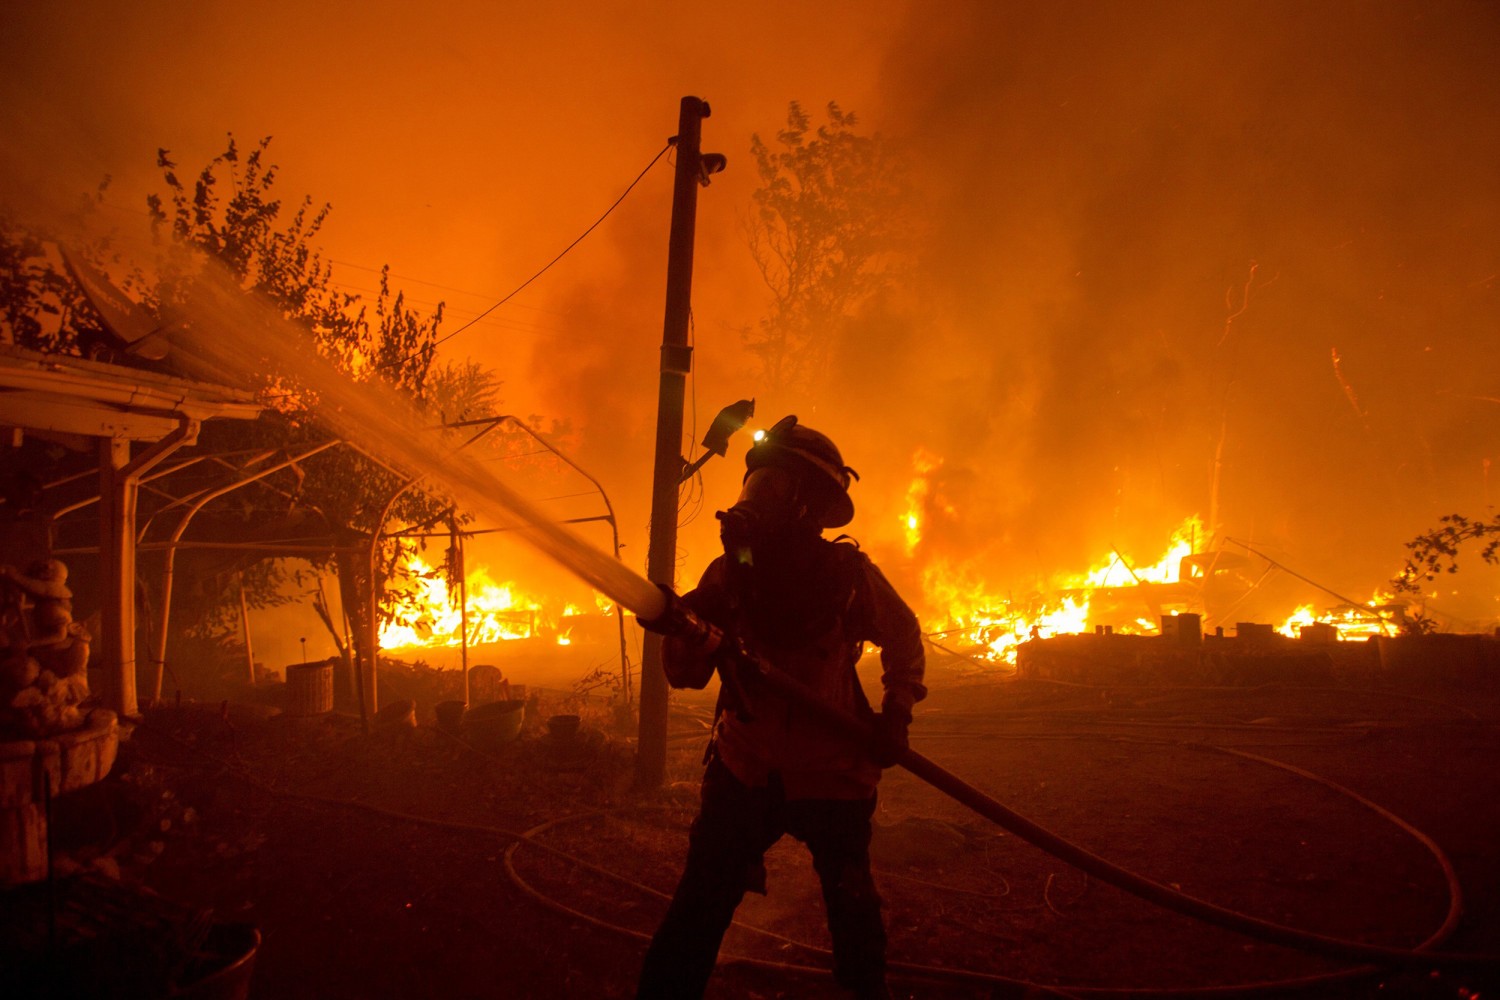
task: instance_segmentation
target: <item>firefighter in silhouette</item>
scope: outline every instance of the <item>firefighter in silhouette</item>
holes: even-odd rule
[[[765,893],[764,852],[788,832],[808,846],[822,890],[833,946],[835,979],[858,997],[889,997],[885,981],[886,936],[869,860],[872,816],[880,773],[905,749],[913,704],[925,696],[923,647],[916,617],[867,556],[848,540],[826,540],[822,532],[848,524],[854,513],[848,490],[853,474],[830,439],[787,416],[748,452],[742,493],[733,507],[719,514],[724,549],[681,603],[728,638],[722,642],[668,635],[663,646],[664,669],[672,686],[702,689],[718,667],[723,679],[702,787],[700,813],[692,825],[685,868],[666,916],[647,951],[638,991],[639,998],[701,997],[712,971],[723,936],[746,890]],[[740,647],[810,687],[824,702],[872,722],[875,743],[864,747],[826,730],[805,710],[737,673],[725,650]],[[854,669],[867,640],[881,648],[883,693],[879,713],[873,711]]]

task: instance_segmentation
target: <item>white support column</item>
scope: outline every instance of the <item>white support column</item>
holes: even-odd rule
[[[138,717],[136,658],[136,518],[139,489],[142,478],[176,450],[197,440],[199,422],[181,413],[173,414],[179,426],[132,459],[130,439],[122,437],[100,438],[100,542],[102,587],[100,653],[102,684],[101,697],[105,707],[115,711],[122,720]]]
[[[99,646],[102,680],[101,698],[105,706],[126,719],[138,715],[135,653],[135,545],[134,530],[139,481],[127,472],[130,461],[130,441],[122,438],[103,438],[100,442],[100,478],[101,633]]]

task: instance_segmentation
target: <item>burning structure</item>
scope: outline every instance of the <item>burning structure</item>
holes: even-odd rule
[[[1254,12],[1172,3],[1043,7],[958,3],[941,18],[913,8],[858,107],[907,153],[921,244],[870,293],[821,313],[813,380],[765,388],[767,412],[816,411],[864,474],[857,534],[920,605],[925,629],[983,682],[1047,680],[1119,688],[1160,681],[1216,686],[1289,677],[1378,677],[1418,662],[1429,677],[1458,659],[1489,665],[1496,590],[1489,580],[1443,580],[1407,611],[1473,637],[1429,637],[1442,655],[1416,659],[1386,585],[1404,541],[1453,509],[1491,509],[1497,189],[1492,10],[1461,4],[1385,7],[1273,3]],[[987,696],[962,689],[928,730],[963,760],[1015,798],[1050,811],[1100,843],[1153,844],[1197,821],[1205,834],[1162,866],[1263,912],[1311,913],[1347,935],[1387,936],[1428,872],[1347,819],[1272,843],[1291,810],[1211,827],[1193,797],[1224,777],[1163,746],[1144,764],[1105,742],[1044,753],[1066,734],[1043,713],[1024,752],[1009,752],[1014,732],[965,733],[963,713]],[[563,351],[537,347],[507,355],[522,412],[568,413],[580,462],[620,490],[628,553],[638,551],[643,515],[658,296],[638,264],[660,250],[661,232],[641,227],[609,235],[617,262],[583,269],[543,293]],[[1304,748],[1356,786],[1378,773],[1382,792],[1438,827],[1474,886],[1495,885],[1488,795],[1467,795],[1494,766],[1493,740],[1454,721],[1484,708],[1411,701],[1408,718],[1386,719],[1344,688],[1361,746]],[[493,648],[577,649],[583,621],[623,626],[618,610],[572,615],[592,603],[507,560],[477,558],[458,573],[426,555],[404,562],[411,598],[381,625],[375,612],[353,626],[372,664],[380,648],[423,657],[496,638]],[[1091,898],[1110,918],[1096,936],[1006,910],[995,951],[1026,961],[1062,940],[1061,953],[1036,959],[1044,981],[1096,954],[1104,977],[1177,940],[1144,932],[1137,914]],[[725,253],[699,272],[699,394],[734,399],[761,359],[722,334],[757,324]],[[947,874],[973,886],[1006,871],[1005,897],[1043,917],[1072,915],[1053,876],[989,840],[982,862],[962,853],[981,839],[961,833]],[[370,891],[340,919],[392,965],[430,971],[439,944],[383,917],[388,899]],[[296,785],[267,736],[225,711],[191,736]],[[677,570],[689,576],[717,547],[690,486]],[[523,977],[574,924],[523,926],[517,978],[540,995],[555,979]],[[894,902],[911,925],[939,929],[955,913],[978,922],[945,892]],[[703,230],[730,233],[743,171],[735,164],[716,181]],[[406,914],[422,915],[425,896],[396,879],[427,862],[403,829],[389,855]],[[428,790],[442,757],[417,741],[380,762]],[[467,786],[437,801],[358,786],[394,811],[478,801]],[[361,961],[323,962],[320,955],[297,970],[334,995]],[[1242,978],[1313,973],[1245,948]],[[443,184],[466,199],[448,214],[475,217],[491,176]],[[364,537],[318,540],[359,562],[387,525],[363,522]],[[510,270],[468,244],[471,287]],[[950,933],[946,965],[973,958],[974,925]],[[474,936],[449,926],[453,968],[473,963]],[[715,138],[767,127],[765,115],[738,130],[722,97]],[[1135,763],[1145,777],[1122,805],[1110,784]],[[1399,871],[1395,890],[1344,900],[1385,871]],[[492,787],[523,795],[515,767],[483,774]],[[644,835],[632,827],[610,860],[636,857]],[[378,201],[382,234],[401,211],[398,196]],[[355,787],[347,775],[317,773],[311,787]],[[509,803],[502,797],[467,818],[490,823]],[[1467,774],[1434,802],[1434,775]],[[477,896],[470,881],[443,901],[459,908]],[[275,841],[268,851],[292,872],[296,852]],[[1331,857],[1290,874],[1298,860],[1328,845]],[[287,807],[274,820],[300,832],[306,819]],[[451,159],[493,165],[493,146]],[[554,801],[576,801],[579,787],[556,781]],[[327,853],[298,881],[320,886]],[[1241,731],[1273,713],[1245,708]],[[1252,688],[1243,704],[1260,709],[1272,699]],[[1223,980],[1182,974],[1165,986]],[[1183,802],[1167,802],[1175,782],[1190,786]],[[460,47],[487,33],[451,32]],[[622,948],[608,975],[635,960]],[[341,256],[368,259],[357,241]]]

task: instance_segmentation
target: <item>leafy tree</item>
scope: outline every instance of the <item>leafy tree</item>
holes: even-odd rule
[[[56,331],[57,323],[47,324],[43,317],[59,315],[62,309],[61,300],[70,292],[77,290],[49,267],[43,242],[35,236],[18,228],[6,217],[0,215],[0,308],[7,342],[38,350],[57,350],[71,345],[61,341]]]
[[[856,116],[830,101],[826,108],[828,122],[815,128],[798,102],[790,102],[786,126],[770,145],[754,134],[751,147],[761,184],[753,196],[753,211],[747,227],[748,247],[773,298],[769,314],[743,337],[749,350],[760,360],[761,374],[770,389],[803,390],[813,386],[827,367],[835,342],[861,306],[891,282],[914,231],[907,210],[910,192],[903,160],[894,144],[880,135],[860,135]]]
[[[316,350],[355,380],[380,380],[403,392],[437,421],[494,404],[499,382],[475,364],[433,366],[442,306],[429,316],[411,309],[382,269],[379,292],[371,304],[334,286],[330,266],[313,244],[331,209],[306,198],[289,210],[275,192],[277,169],[268,159],[269,138],[244,152],[231,136],[226,149],[185,182],[167,150],[157,151],[164,189],[146,200],[160,253],[149,280],[137,270],[125,284],[144,309],[191,337],[193,332],[181,308],[199,271],[206,266],[224,267],[244,291],[267,299],[306,333],[310,350]],[[401,492],[406,478],[347,448],[333,448],[225,497],[193,522],[190,539],[319,537],[330,543],[329,558],[313,560],[320,568],[334,561],[359,653],[369,671],[374,651],[364,648],[372,592],[380,595],[385,614],[400,600],[399,588],[386,587],[416,542],[388,538],[379,543],[373,577],[369,555],[371,541],[384,527],[382,516],[395,523],[432,523],[457,516],[448,500],[414,489]],[[12,341],[44,350],[75,352],[98,321],[42,239],[0,224],[0,306]],[[300,452],[327,439],[316,419],[317,398],[298,383],[298,371],[282,369],[270,360],[256,372],[256,386],[269,411],[257,422],[211,421],[203,427],[198,448],[210,454],[259,454],[242,471],[270,458]],[[280,601],[286,584],[302,577],[277,567],[256,566],[257,554],[231,559],[188,555],[184,564],[198,563],[195,586],[174,589],[174,604],[180,600],[200,639],[224,638],[234,627],[241,582],[253,608]],[[105,263],[108,246],[90,247],[89,262]],[[338,641],[342,632],[327,614],[325,618]]]
[[[1457,555],[1460,547],[1467,542],[1487,539],[1479,552],[1480,558],[1489,565],[1500,564],[1500,515],[1488,520],[1468,518],[1457,513],[1441,517],[1439,527],[1417,536],[1405,546],[1409,554],[1401,573],[1391,581],[1395,592],[1416,595],[1422,593],[1422,586],[1443,574],[1458,573]]]
[[[472,360],[448,362],[436,365],[429,371],[425,385],[425,395],[430,410],[436,413],[443,422],[459,421],[493,415],[500,405],[501,382],[492,370],[487,369]]]
[[[155,193],[147,198],[153,228],[163,246],[162,278],[152,306],[170,317],[205,255],[226,267],[246,291],[264,297],[307,329],[317,349],[356,378],[377,377],[422,399],[422,387],[435,355],[436,330],[442,318],[442,303],[431,317],[423,317],[407,307],[402,293],[390,290],[388,269],[382,269],[372,324],[360,296],[338,290],[331,282],[331,267],[312,245],[332,206],[315,207],[310,197],[304,199],[283,223],[281,200],[273,196],[277,167],[264,161],[270,138],[262,139],[248,155],[242,155],[232,136],[226,149],[201,170],[190,188],[180,180],[168,150],[158,150],[158,164],[167,188],[167,201]],[[277,408],[292,413],[301,397],[279,384],[277,398],[293,401]],[[296,383],[297,372],[267,371],[267,381]]]
[[[90,346],[105,341],[103,322],[66,269],[55,244],[19,223],[0,206],[0,342],[50,353],[85,354]],[[69,249],[88,265],[122,271],[123,264],[105,237],[95,236]],[[81,220],[90,217],[102,201],[111,181],[106,177],[94,192],[79,201],[75,213]],[[125,289],[139,293],[147,284],[139,268],[125,268],[120,280]]]
[[[379,379],[425,403],[424,386],[432,365],[442,306],[431,316],[416,314],[390,286],[388,270],[383,268],[374,308],[332,284],[331,268],[312,244],[331,211],[306,197],[288,215],[274,191],[277,167],[267,161],[268,137],[244,154],[231,136],[227,147],[186,184],[166,149],[157,152],[166,193],[147,198],[153,227],[163,252],[153,306],[163,316],[173,316],[206,257],[227,269],[245,291],[270,301],[308,333],[310,346],[357,380]],[[300,463],[294,491],[256,491],[253,518],[296,519],[310,513],[320,521],[341,552],[336,565],[345,603],[354,625],[356,648],[369,663],[373,652],[364,648],[372,587],[392,604],[384,582],[398,571],[414,542],[390,540],[379,547],[373,580],[368,557],[356,555],[384,525],[377,523],[405,479],[351,450],[336,447]],[[251,425],[225,422],[204,427],[208,446],[234,450],[262,447],[295,451],[319,442],[326,436],[316,420],[317,398],[299,385],[297,370],[283,370],[269,358],[260,372],[262,393],[275,412]],[[403,521],[431,520],[441,515],[448,503],[416,489],[402,493],[389,515]],[[268,593],[256,593],[256,601],[270,600]]]

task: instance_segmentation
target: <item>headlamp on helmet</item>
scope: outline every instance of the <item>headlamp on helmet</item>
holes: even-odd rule
[[[781,468],[795,475],[803,486],[809,509],[808,514],[823,529],[842,527],[851,521],[854,511],[849,489],[852,480],[858,480],[858,474],[844,463],[837,447],[826,435],[798,423],[795,414],[783,418],[757,438],[757,442],[746,454],[746,479],[758,469],[769,467]]]

